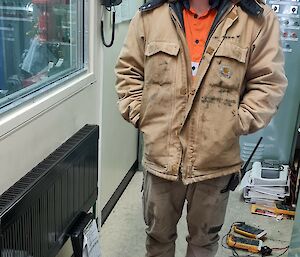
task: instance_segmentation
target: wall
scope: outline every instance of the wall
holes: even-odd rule
[[[114,67],[125,37],[126,37],[129,22],[124,22],[116,25],[116,36],[114,45],[110,48],[105,48],[102,45],[103,59],[104,64],[103,69],[103,100],[102,119],[103,123],[102,140],[102,148],[101,179],[101,207],[103,208],[113,193],[137,158],[138,140],[137,130],[125,122],[119,113],[117,106],[117,96],[115,92],[115,82]],[[105,30],[106,40],[108,42],[111,36],[111,30],[109,20],[109,16],[105,12],[105,22],[106,26]],[[140,0],[136,2],[136,9],[144,2]]]

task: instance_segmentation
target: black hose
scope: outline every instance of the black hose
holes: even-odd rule
[[[108,48],[112,46],[114,42],[115,34],[115,17],[116,15],[114,10],[113,13],[113,18],[112,31],[112,35],[111,40],[109,44],[107,43],[106,42],[104,32],[104,23],[102,19],[101,21],[101,33],[102,41],[105,47],[109,47]]]

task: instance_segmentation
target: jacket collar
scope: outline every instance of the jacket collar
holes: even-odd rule
[[[212,9],[218,8],[221,1],[222,0],[210,0],[209,2]],[[180,0],[181,3],[182,1],[182,3],[184,7],[184,8],[189,9],[190,9],[190,5],[189,0]]]
[[[230,1],[234,4],[240,6],[244,11],[250,15],[258,17],[259,16],[261,16],[264,10],[256,0],[209,0],[212,8],[217,8],[219,12],[220,11],[221,11],[225,2],[226,4]],[[169,2],[171,6],[179,17],[181,21],[180,12],[181,12],[183,7],[189,9],[189,1],[187,0],[151,0],[143,5],[138,9],[142,12],[144,12],[152,10],[158,7],[167,2]]]
[[[182,13],[183,8],[189,9],[190,8],[188,0],[169,0],[171,8],[173,9],[179,20],[183,28],[184,28],[183,12]],[[210,3],[212,8],[216,8],[218,9],[218,13],[222,14],[224,10],[222,9],[227,9],[228,7],[228,2],[229,4],[230,0],[210,0]],[[217,21],[215,18],[215,22]],[[218,15],[217,16],[218,18]]]
[[[172,6],[177,5],[177,7],[178,9],[180,5],[181,6],[187,9],[191,9],[190,8],[189,0],[152,0],[148,1],[139,8],[140,11],[143,12],[149,11],[154,9],[160,6],[166,2],[169,2]],[[212,9],[213,8],[218,8],[222,0],[209,0]]]

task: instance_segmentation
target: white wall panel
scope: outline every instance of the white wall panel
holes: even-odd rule
[[[103,57],[103,84],[102,93],[103,97],[102,114],[102,153],[101,157],[102,161],[101,168],[101,185],[100,189],[101,195],[101,208],[105,205],[137,158],[137,151],[138,137],[137,130],[125,122],[119,113],[117,106],[117,96],[115,90],[115,78],[114,69],[117,58],[121,49],[128,30],[129,22],[124,22],[116,25],[115,44],[110,48],[106,48],[102,45]],[[111,34],[111,30],[108,16],[105,12],[105,22],[106,26],[105,30],[106,40],[108,42]],[[136,10],[144,2],[140,0],[136,2]]]

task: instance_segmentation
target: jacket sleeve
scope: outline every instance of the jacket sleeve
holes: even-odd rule
[[[140,110],[142,95],[144,80],[144,37],[141,13],[139,11],[132,20],[129,26],[129,30],[115,68],[116,78],[116,90],[119,98],[118,103],[119,109],[123,118],[131,123],[136,127],[138,127],[138,123],[140,116]]]
[[[278,20],[273,12],[269,11],[259,31],[258,35],[254,41],[250,50],[250,58],[246,75],[246,83],[245,94],[241,100],[238,112],[239,114],[239,118],[238,133],[242,135],[253,133],[262,128],[267,126],[273,116],[276,112],[283,97],[287,86],[287,81],[284,70],[284,59],[280,37],[280,25]]]

